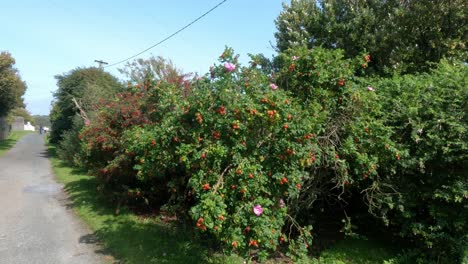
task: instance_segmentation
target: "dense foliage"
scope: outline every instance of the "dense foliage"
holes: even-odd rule
[[[406,150],[392,184],[400,194],[393,205],[400,210],[391,211],[390,223],[397,226],[402,236],[409,238],[420,245],[428,256],[440,263],[460,263],[468,242],[468,214],[466,210],[468,195],[467,177],[468,173],[468,88],[468,69],[464,63],[443,61],[431,73],[414,76],[400,76],[375,82],[375,86],[384,107],[387,111],[384,122],[394,130],[393,140],[401,145]]]
[[[51,142],[59,142],[63,137],[64,132],[71,130],[73,127],[73,118],[80,112],[73,100],[74,99],[79,103],[85,112],[94,108],[99,102],[100,98],[111,96],[121,89],[121,86],[117,79],[111,75],[98,68],[78,68],[64,74],[56,76],[58,89],[54,95],[55,100],[53,106],[50,116],[50,120],[52,125],[52,130],[50,136]]]
[[[23,107],[23,101],[22,97],[26,90],[26,84],[21,78],[18,72],[14,67],[15,61],[13,57],[7,52],[1,52],[0,55],[0,117],[5,116],[9,113],[9,111],[17,107]]]
[[[275,73],[266,70],[260,56],[253,56],[249,67],[241,67],[230,48],[220,56],[220,64],[212,66],[208,75],[188,81],[183,74],[161,79],[150,79],[129,86],[126,91],[102,100],[79,134],[64,134],[70,148],[62,144],[64,152],[72,152],[71,161],[86,168],[99,178],[101,191],[121,206],[159,208],[193,224],[200,231],[216,239],[226,251],[235,252],[249,258],[263,259],[277,251],[284,251],[294,257],[303,256],[312,247],[313,229],[324,209],[334,208],[337,219],[346,215],[346,225],[353,218],[366,213],[389,227],[390,235],[405,237],[421,250],[402,257],[415,260],[423,255],[428,259],[459,259],[466,244],[466,214],[463,210],[466,199],[466,100],[466,65],[444,61],[433,72],[421,75],[378,79],[361,77],[372,58],[366,52],[350,59],[340,50],[298,47],[279,54],[275,59]],[[347,216],[346,210],[357,201],[364,210]],[[84,125],[77,117],[77,128]]]
[[[466,10],[463,0],[444,1],[420,0],[401,1],[397,0],[359,0],[355,1],[333,0],[292,0],[290,5],[285,4],[284,9],[276,21],[278,31],[276,35],[278,49],[283,52],[289,48],[298,46],[336,48],[344,49],[347,56],[353,57],[366,49],[373,57],[373,63],[369,66],[370,71],[388,75],[394,72],[409,73],[425,71],[429,68],[431,62],[437,62],[445,56],[461,56],[460,51],[466,50]]]
[[[226,252],[236,253],[247,259],[263,260],[279,252],[296,259],[319,249],[314,242],[324,219],[345,224],[332,231],[371,231],[384,234],[393,240],[405,241],[410,250],[393,260],[399,263],[461,263],[468,240],[466,219],[468,148],[467,65],[456,59],[464,57],[462,12],[454,7],[456,1],[431,4],[425,1],[311,1],[300,0],[291,2],[277,20],[279,54],[271,61],[261,55],[252,55],[249,66],[242,67],[232,49],[227,48],[205,76],[190,78],[161,57],[135,61],[122,70],[129,79],[128,88],[115,94],[112,78],[93,83],[91,91],[101,86],[110,88],[98,96],[87,91],[86,70],[79,69],[60,78],[51,123],[60,131],[62,157],[87,169],[98,178],[98,190],[120,206],[163,211],[194,227],[205,236],[212,238]],[[79,117],[70,96],[80,99],[88,115]],[[91,68],[92,75],[101,76],[104,72]],[[445,56],[452,58],[440,61]]]

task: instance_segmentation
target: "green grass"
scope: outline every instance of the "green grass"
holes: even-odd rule
[[[82,172],[69,167],[57,158],[54,147],[49,147],[49,153],[55,174],[59,182],[63,183],[76,212],[89,226],[95,232],[94,234],[103,244],[106,250],[121,263],[133,263],[137,264],[144,263],[242,263],[241,259],[234,257],[229,257],[213,253],[209,244],[194,236],[192,232],[174,224],[165,223],[156,217],[150,218],[142,218],[126,211],[121,211],[116,215],[115,208],[100,199],[96,191],[97,183],[94,177],[88,176]]]
[[[0,140],[0,157],[2,156],[10,149],[16,144],[16,142],[24,136],[28,134],[33,133],[33,131],[13,131],[8,137],[8,138],[4,140]]]
[[[376,264],[393,263],[392,261],[398,253],[398,251],[390,246],[374,240],[369,240],[365,238],[346,238],[336,244],[331,248],[322,252],[319,263],[328,264]]]
[[[220,253],[213,250],[210,243],[199,238],[190,229],[185,231],[183,227],[161,221],[159,217],[145,218],[139,217],[132,213],[124,210],[116,214],[115,208],[102,200],[96,191],[97,183],[94,177],[87,176],[84,172],[71,168],[56,157],[55,148],[49,145],[49,152],[55,175],[59,182],[63,183],[76,212],[89,226],[95,232],[90,241],[96,236],[104,245],[105,251],[117,259],[110,258],[109,262],[114,262],[130,264],[151,263],[224,263],[228,264],[243,263],[241,258],[234,256],[224,256]],[[305,259],[296,263],[331,264],[367,264],[392,263],[391,259],[396,256],[396,252],[387,245],[363,238],[353,239],[349,238],[339,242],[331,248],[322,252],[319,259]],[[265,263],[276,263],[273,259]]]

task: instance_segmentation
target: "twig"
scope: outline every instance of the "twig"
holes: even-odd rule
[[[232,168],[232,164],[229,164],[223,171],[220,176],[216,184],[214,185],[213,190],[212,192],[215,193],[221,184],[222,186],[223,184],[223,179],[224,175],[228,170],[231,166]]]
[[[267,135],[265,139],[259,142],[256,147],[258,149],[261,145],[267,141],[268,141],[268,140],[272,135],[272,133],[271,133]]]

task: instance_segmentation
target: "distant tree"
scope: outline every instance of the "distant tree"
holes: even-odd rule
[[[53,106],[50,117],[52,128],[50,139],[53,143],[60,141],[64,132],[73,128],[73,119],[79,112],[73,100],[74,98],[85,111],[92,111],[102,98],[107,98],[122,90],[122,86],[115,77],[101,69],[92,67],[93,68],[78,68],[64,74],[56,76],[58,89],[54,95],[55,100]]]
[[[37,126],[50,127],[51,125],[50,119],[49,116],[45,115],[34,115],[33,118],[34,118],[34,122]]]
[[[29,122],[33,125],[35,124],[35,120],[28,111],[24,108],[15,108],[9,112],[8,119],[8,121],[11,123],[13,121],[14,117],[23,117],[25,122]]]
[[[175,83],[180,84],[184,82],[186,78],[190,76],[190,74],[185,74],[179,69],[175,66],[171,60],[167,60],[160,56],[156,57],[153,56],[148,59],[137,59],[131,62],[128,62],[123,69],[119,69],[119,72],[127,76],[132,83],[141,84],[148,80],[163,80],[169,83]]]
[[[441,1],[423,0],[292,0],[290,5],[284,4],[284,9],[276,19],[277,31],[275,35],[277,40],[277,48],[282,51],[295,46],[306,46],[310,48],[317,46],[328,48],[340,48],[345,50],[347,56],[353,57],[364,51],[370,52],[372,59],[368,69],[380,74],[389,74],[396,71],[403,73],[426,71],[430,68],[431,62],[438,62],[441,58],[454,56],[466,58],[467,25],[466,20],[466,2],[462,0]]]
[[[15,61],[11,54],[7,52],[0,52],[0,116],[6,116],[8,112],[16,107],[24,107],[22,96],[23,96],[26,90],[26,85],[24,81],[22,81],[17,69],[14,68]]]

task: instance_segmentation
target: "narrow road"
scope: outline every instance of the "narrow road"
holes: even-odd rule
[[[89,238],[92,234],[74,215],[71,209],[66,206],[67,200],[61,186],[55,182],[50,163],[48,159],[43,137],[37,133],[26,136],[18,142],[14,148],[0,158],[0,264],[73,264],[84,263],[88,264],[101,263],[104,257],[94,245],[89,243]]]

